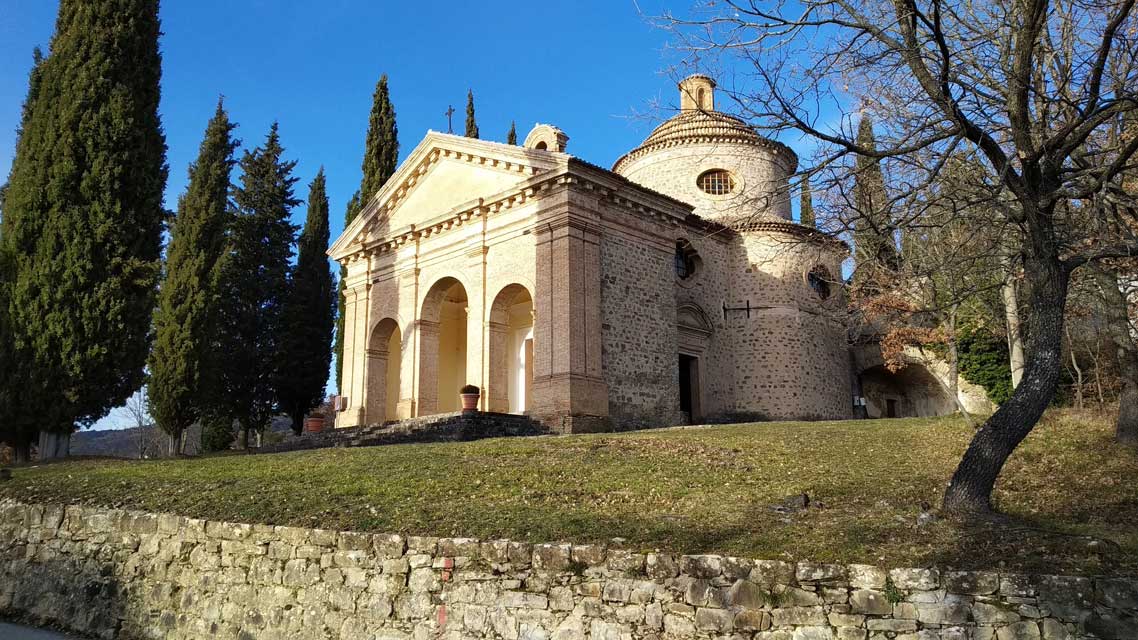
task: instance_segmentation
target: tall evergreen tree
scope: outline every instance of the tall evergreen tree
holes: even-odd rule
[[[898,267],[898,255],[894,236],[895,228],[890,211],[887,192],[879,158],[859,154],[856,159],[854,195],[857,216],[854,225],[855,280],[875,287],[884,275]],[[871,151],[876,149],[872,120],[867,114],[860,120],[857,144],[863,148]]]
[[[362,167],[361,188],[352,196],[346,208],[345,229],[351,223],[366,204],[377,193],[396,170],[398,158],[398,132],[394,108],[390,98],[387,77],[385,73],[379,80],[374,93]],[[335,373],[337,390],[341,389],[343,348],[344,284],[346,270],[341,267],[337,299],[338,308],[335,337]]]
[[[158,0],[61,0],[50,55],[38,66],[34,100],[29,101],[13,164],[5,207],[5,242],[14,271],[9,306],[13,342],[32,359],[27,401],[43,410],[40,454],[44,459],[66,454],[70,434],[76,425],[89,425],[126,400],[141,384],[149,346],[164,217],[162,197],[166,179],[165,142],[158,114],[160,74]]]
[[[279,407],[291,417],[293,432],[301,433],[304,415],[322,403],[332,357],[331,350],[336,307],[334,279],[328,264],[329,222],[325,175],[322,167],[310,185],[306,222],[298,242],[297,261],[290,278],[290,287],[283,311],[281,342],[282,366],[277,369],[277,396]]]
[[[231,135],[235,128],[219,99],[215,112],[206,129],[197,160],[190,165],[188,188],[179,201],[177,216],[172,223],[165,267],[165,276],[160,289],[155,317],[155,342],[149,361],[149,393],[152,417],[169,438],[169,455],[181,453],[184,431],[202,416],[203,402],[207,396],[205,383],[212,375],[208,370],[210,339],[214,331],[214,312],[216,307],[215,272],[224,247],[227,224],[227,199],[237,143]]]
[[[15,275],[15,263],[9,247],[5,241],[5,203],[9,184],[0,185],[0,362],[5,363],[0,368],[0,441],[11,447],[15,453],[15,462],[29,462],[31,445],[36,436],[40,417],[33,404],[40,394],[34,394],[28,376],[33,370],[34,364],[27,349],[17,349],[10,319],[8,306]],[[33,66],[29,74],[29,88],[22,112],[21,123],[17,131],[17,146],[32,105],[38,92],[43,60],[42,52],[37,46],[33,51]]]
[[[800,204],[800,224],[812,228],[816,228],[816,220],[813,205],[811,189],[809,181],[809,177],[804,177],[800,189],[800,195],[801,199]]]
[[[474,99],[472,90],[468,90],[468,96],[466,110],[465,137],[479,139],[479,129],[475,117],[475,112]]]
[[[510,145],[517,145],[517,135],[515,122],[511,120],[511,125],[509,130],[507,134],[506,143]]]
[[[242,174],[240,182],[230,190],[234,206],[228,243],[219,268],[219,296],[216,352],[223,355],[218,364],[222,385],[216,419],[222,418],[237,422],[241,428],[243,445],[248,449],[250,432],[264,430],[273,414],[275,374],[282,360],[281,347],[283,305],[288,291],[288,273],[296,228],[290,223],[291,209],[300,202],[293,195],[295,161],[284,161],[277,123],[273,123],[265,142],[260,147],[244,153],[239,163]]]

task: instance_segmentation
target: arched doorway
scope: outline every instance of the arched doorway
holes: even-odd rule
[[[376,325],[371,334],[368,342],[366,375],[367,385],[367,402],[365,422],[369,424],[378,424],[398,418],[397,409],[401,387],[400,380],[402,349],[401,332],[397,322],[390,318],[385,318]]]
[[[699,424],[705,416],[703,386],[700,374],[712,331],[712,326],[704,311],[697,305],[688,303],[680,305],[677,309],[678,369],[679,408],[689,424]]]
[[[489,363],[487,397],[487,410],[495,412],[523,414],[533,405],[531,401],[533,372],[533,301],[530,292],[521,284],[511,284],[501,290],[495,298],[490,311],[489,334]]]
[[[437,282],[432,286],[424,300],[420,323],[421,351],[419,395],[419,416],[458,411],[461,407],[459,393],[461,387],[467,383],[467,345],[468,299],[465,288],[457,279],[447,277]]]

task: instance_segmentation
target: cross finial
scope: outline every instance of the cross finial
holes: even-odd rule
[[[448,119],[448,133],[453,135],[452,117],[455,112],[453,105],[449,105],[448,109],[445,113]]]

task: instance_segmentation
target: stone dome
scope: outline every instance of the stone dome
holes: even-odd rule
[[[715,80],[703,75],[692,75],[679,83],[680,113],[662,123],[637,147],[616,161],[612,170],[632,181],[692,205],[696,215],[730,226],[759,221],[790,222],[789,178],[797,169],[797,156],[789,147],[761,136],[742,119],[715,110]]]
[[[793,172],[797,167],[797,156],[789,147],[761,136],[741,119],[721,112],[693,109],[683,111],[656,127],[652,132],[639,146],[616,161],[612,170],[617,173],[634,159],[652,152],[681,145],[728,143],[760,146],[776,150],[790,162],[789,171]]]

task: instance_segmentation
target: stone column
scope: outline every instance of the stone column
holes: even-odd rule
[[[489,321],[487,325],[488,341],[488,370],[486,374],[486,400],[487,410],[492,412],[509,413],[508,393],[509,387],[509,337],[508,330],[510,325],[499,322]]]
[[[417,415],[421,416],[435,414],[437,410],[439,347],[439,323],[420,319],[416,324],[415,332],[417,337],[418,358],[419,364],[418,377],[416,386],[418,393],[417,404]]]
[[[366,349],[367,362],[366,371],[367,403],[364,420],[364,424],[380,424],[392,417],[386,416],[386,389],[387,367],[389,352],[387,344],[384,340],[382,345]]]

